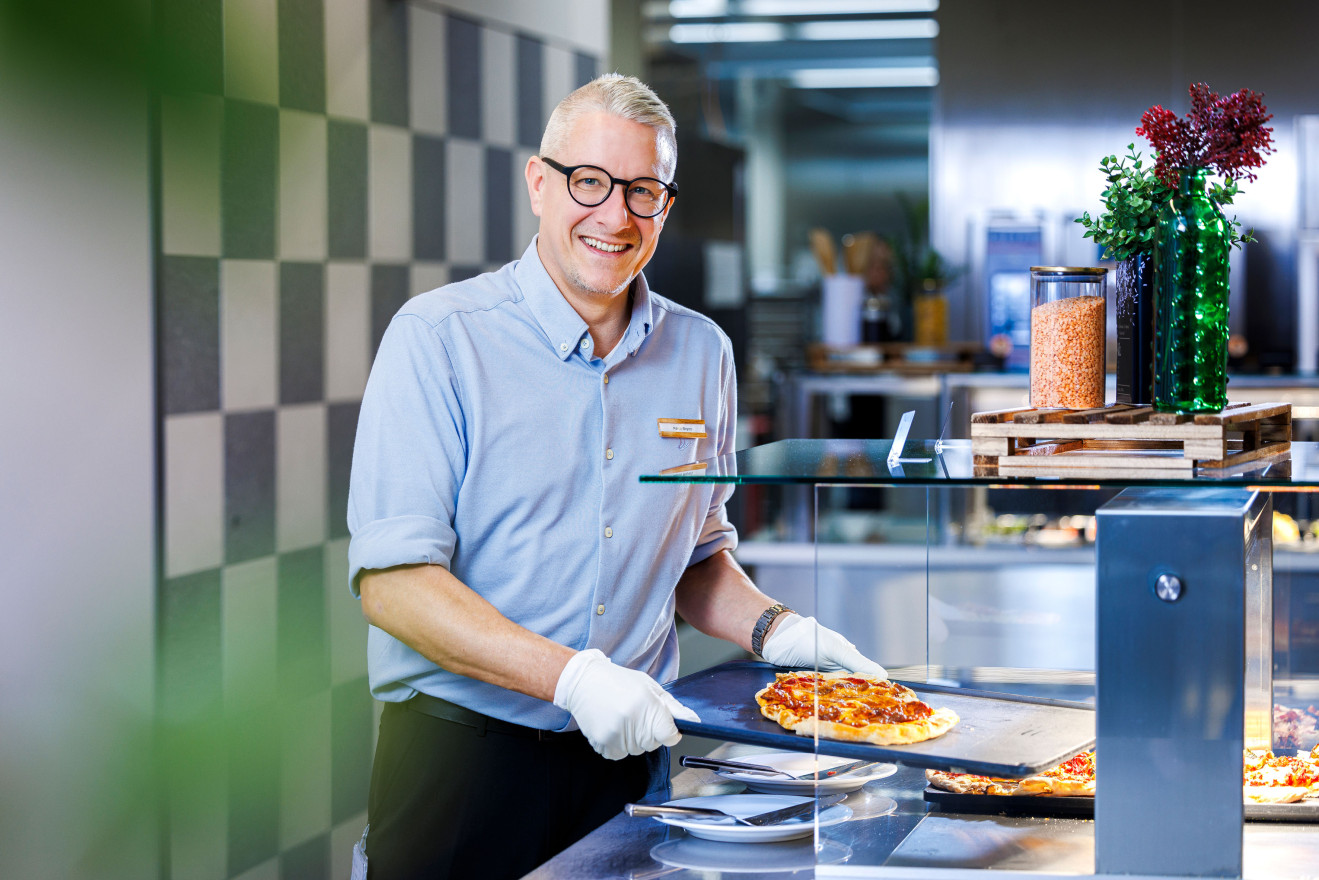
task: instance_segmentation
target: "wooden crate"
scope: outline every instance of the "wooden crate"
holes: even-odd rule
[[[1150,407],[1119,405],[1087,410],[1021,408],[972,414],[972,446],[977,473],[1007,473],[1007,467],[1015,474],[1065,469],[1104,474],[1117,470],[1138,471],[1146,477],[1193,475],[1196,469],[1222,469],[1289,453],[1291,437],[1291,405],[1287,403],[1233,404],[1218,413],[1177,414],[1156,412]]]

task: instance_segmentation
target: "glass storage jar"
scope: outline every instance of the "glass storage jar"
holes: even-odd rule
[[[1106,268],[1031,266],[1030,359],[1030,403],[1032,407],[1080,409],[1096,408],[1105,406]]]

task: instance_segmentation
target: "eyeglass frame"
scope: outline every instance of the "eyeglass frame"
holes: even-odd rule
[[[638,218],[649,219],[660,215],[678,195],[678,188],[675,182],[665,182],[655,177],[643,176],[627,180],[614,177],[601,167],[589,163],[570,166],[566,166],[546,156],[539,156],[541,160],[565,176],[565,184],[570,196],[574,202],[584,207],[597,207],[604,204],[612,195],[614,184],[623,185],[624,203],[628,211]],[[652,214],[642,214],[633,209],[627,200],[627,188],[638,180],[652,180],[662,185],[668,193],[668,198],[660,208]],[[573,192],[571,179],[574,172],[583,168],[592,168],[601,172],[610,182],[610,188],[602,200],[594,204],[582,203]]]

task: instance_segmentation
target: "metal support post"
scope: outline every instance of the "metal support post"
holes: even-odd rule
[[[1241,877],[1242,868],[1242,750],[1247,744],[1266,745],[1272,702],[1271,497],[1247,490],[1188,487],[1184,489],[1127,489],[1098,511],[1097,568],[1097,720],[1096,874],[1134,874],[1182,877]]]

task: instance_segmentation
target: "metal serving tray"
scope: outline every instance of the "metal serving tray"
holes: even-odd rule
[[[1047,797],[1024,795],[986,795],[949,792],[929,786],[924,791],[924,800],[942,812],[1008,815],[1038,817],[1094,818],[1094,799],[1090,797]],[[1243,804],[1244,817],[1247,821],[1272,822],[1319,823],[1319,801],[1311,800],[1289,804]]]
[[[946,706],[956,712],[961,720],[951,731],[935,739],[908,745],[883,746],[818,739],[819,753],[1000,777],[1023,777],[1053,766],[1095,745],[1095,710],[1088,704],[984,692],[913,682],[902,682],[935,707]],[[814,752],[818,741],[786,730],[762,716],[753,695],[785,670],[759,661],[734,661],[683,677],[666,688],[701,717],[699,724],[677,720],[679,731],[693,735],[793,751]]]

